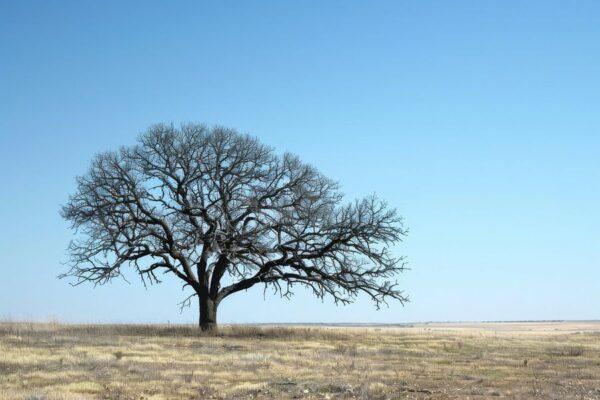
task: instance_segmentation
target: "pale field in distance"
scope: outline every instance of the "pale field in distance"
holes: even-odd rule
[[[5,322],[0,324],[0,398],[38,400],[67,399],[377,399],[600,399],[600,322],[433,324],[423,324],[401,327],[373,326],[369,327],[311,326],[280,327],[272,326],[222,326],[217,334],[207,335],[190,326],[74,325]]]

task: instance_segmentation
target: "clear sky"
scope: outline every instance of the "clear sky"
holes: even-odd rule
[[[93,154],[133,143],[137,135],[152,123],[194,121],[225,125],[256,136],[280,152],[291,151],[340,182],[349,200],[375,192],[398,208],[411,232],[396,252],[407,256],[411,269],[398,278],[412,302],[404,307],[394,303],[378,312],[365,298],[346,308],[299,293],[291,302],[263,294],[261,288],[230,297],[220,305],[220,322],[271,322],[317,321],[395,322],[445,320],[600,319],[600,1],[272,1],[156,2],[0,1],[0,318],[103,322],[196,322],[196,307],[180,313],[176,304],[185,297],[177,281],[145,290],[139,282],[73,288],[55,277],[64,270],[65,249],[72,235],[58,211],[74,188],[74,176],[84,173]]]

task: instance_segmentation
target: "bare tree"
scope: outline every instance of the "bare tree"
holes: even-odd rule
[[[366,294],[378,307],[388,299],[408,300],[390,279],[405,268],[403,258],[392,255],[388,247],[400,241],[405,232],[397,212],[373,196],[344,205],[337,184],[291,154],[279,156],[256,139],[229,129],[189,124],[178,129],[168,125],[155,125],[138,138],[138,145],[95,156],[87,174],[77,178],[77,190],[62,209],[62,215],[79,233],[69,246],[70,270],[60,277],[75,277],[74,285],[86,282],[103,284],[122,274],[122,268],[127,265],[133,267],[145,285],[159,283],[162,274],[175,276],[194,291],[182,304],[189,304],[193,296],[199,299],[200,327],[204,330],[216,328],[218,306],[224,298],[262,283],[284,297],[290,297],[294,284],[310,288],[316,296],[330,295],[336,303],[348,304],[360,293]]]

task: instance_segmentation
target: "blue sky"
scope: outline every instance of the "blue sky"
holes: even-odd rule
[[[600,3],[593,1],[376,1],[289,1],[160,2],[0,1],[0,318],[103,322],[196,322],[196,307],[179,314],[177,303],[186,296],[175,281],[145,290],[141,284],[116,281],[108,287],[71,286],[55,277],[64,270],[65,248],[73,235],[57,213],[95,153],[134,143],[137,134],[153,123],[196,121],[229,126],[256,136],[279,152],[291,151],[340,182],[349,200],[375,192],[398,208],[411,232],[396,252],[407,256],[411,269],[398,278],[412,302],[404,307],[393,303],[377,312],[365,298],[348,307],[337,307],[300,291],[291,302],[267,295],[258,289],[226,299],[220,307],[220,322],[389,322],[463,320],[600,319]]]

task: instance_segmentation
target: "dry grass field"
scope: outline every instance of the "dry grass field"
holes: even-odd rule
[[[190,326],[106,326],[17,323],[0,323],[0,398],[37,400],[70,399],[394,399],[600,399],[600,322],[554,323],[425,324],[406,327],[271,327],[224,326],[214,335],[204,334]]]

